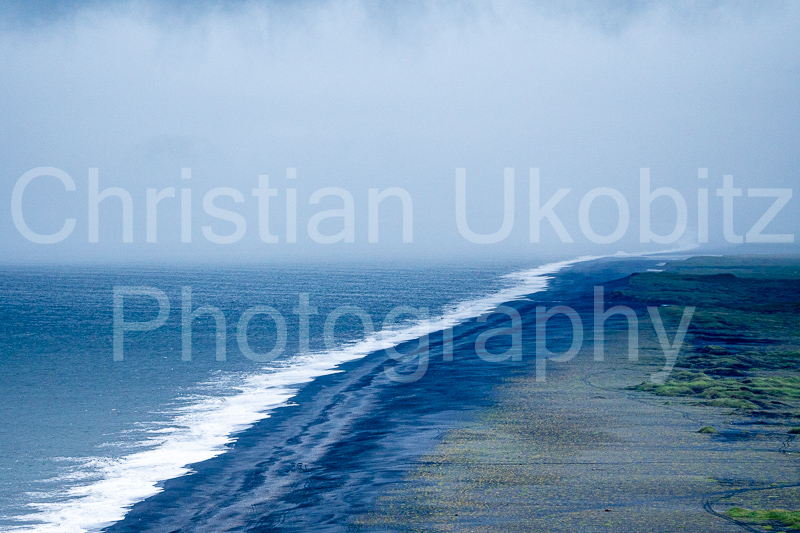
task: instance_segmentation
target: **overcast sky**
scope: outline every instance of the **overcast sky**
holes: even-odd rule
[[[368,257],[561,256],[676,247],[698,241],[698,188],[708,188],[710,246],[727,245],[732,234],[743,238],[774,202],[797,184],[800,159],[800,4],[791,2],[594,2],[290,2],[111,2],[0,2],[0,228],[4,262],[318,259]],[[641,243],[640,170],[650,168],[651,189],[673,187],[686,201],[686,229],[668,243]],[[466,175],[466,222],[473,233],[487,236],[502,228],[505,168],[514,168],[515,214],[508,236],[476,245],[457,225],[456,168]],[[98,243],[90,242],[89,175],[96,167],[100,189],[123,188],[133,203],[132,243],[124,242],[122,201],[112,197],[99,203]],[[412,242],[403,242],[400,198],[391,196],[380,203],[378,243],[369,243],[368,190],[401,187],[413,203]],[[320,243],[326,235],[332,239],[347,225],[333,213],[319,225],[316,241],[307,228],[314,215],[345,205],[341,197],[320,193],[319,203],[311,204],[313,192],[326,187],[342,188],[353,197],[353,242]],[[530,234],[530,169],[539,168],[541,204],[569,187],[552,212],[564,226],[562,233],[545,217],[537,240]],[[790,198],[761,233],[787,240],[800,228],[799,198]],[[672,197],[660,196],[651,205],[652,232],[669,236],[679,217]],[[269,175],[269,231],[279,242],[264,242],[254,190],[261,175]],[[36,235],[54,235],[72,218],[76,227],[55,245],[32,242],[12,215],[15,185],[25,226]],[[157,242],[147,242],[147,188],[176,190],[158,204]],[[733,229],[725,237],[722,175],[733,175]],[[38,167],[57,167],[76,184],[73,192],[54,176],[36,176],[23,189],[20,178]],[[191,243],[182,241],[181,189],[191,189]],[[296,188],[297,242],[287,242],[287,192]],[[621,218],[608,188],[618,191],[629,209],[628,229],[608,243]],[[587,206],[593,238],[579,223],[582,199]],[[236,213],[238,222],[214,216],[213,207]],[[755,243],[736,250],[767,251],[774,245]],[[236,242],[220,244],[205,236],[207,231]],[[604,188],[591,203],[585,197],[598,186]],[[708,168],[708,179],[697,179],[699,167]],[[191,179],[181,179],[182,168],[191,168]],[[238,203],[229,189],[240,191],[244,202]],[[287,168],[296,168],[296,179],[287,179]]]

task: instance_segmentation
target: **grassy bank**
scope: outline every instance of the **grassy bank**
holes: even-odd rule
[[[649,272],[633,275],[619,283],[609,294],[609,300],[661,306],[666,315],[679,313],[686,306],[695,306],[688,342],[669,379],[663,384],[643,382],[635,389],[663,396],[691,397],[706,405],[730,408],[759,415],[790,419],[800,417],[800,291],[800,258],[721,258],[699,257],[682,262],[668,263],[662,272]]]
[[[772,510],[751,510],[738,507],[733,507],[727,511],[727,515],[733,518],[741,519],[745,521],[762,525],[767,526],[768,530],[772,530],[776,527],[785,527],[789,529],[796,530],[800,529],[800,511]]]

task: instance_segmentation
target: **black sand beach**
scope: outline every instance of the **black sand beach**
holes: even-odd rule
[[[788,431],[793,419],[706,405],[691,396],[667,397],[635,388],[664,367],[665,360],[645,308],[648,302],[626,300],[638,313],[641,350],[637,361],[628,360],[624,319],[607,321],[605,361],[594,361],[592,338],[592,290],[595,285],[619,286],[619,280],[665,260],[603,260],[573,267],[555,277],[549,290],[512,304],[522,316],[523,346],[522,361],[485,362],[475,355],[475,341],[480,332],[507,325],[506,315],[495,315],[484,323],[472,321],[455,329],[453,362],[443,360],[441,334],[431,336],[430,364],[422,380],[396,384],[383,372],[390,359],[382,352],[342,366],[343,371],[316,380],[299,391],[290,407],[281,408],[242,434],[224,455],[194,466],[194,473],[165,483],[163,492],[136,505],[122,522],[105,529],[110,532],[171,531],[765,531],[761,526],[726,514],[734,505],[750,509],[798,509],[800,443]],[[536,380],[535,307],[569,305],[582,317],[585,339],[580,353],[568,362],[548,362],[546,381]],[[549,349],[564,351],[571,343],[571,323],[562,316],[548,321]],[[667,311],[663,322],[671,340],[678,321]],[[505,336],[489,350],[502,351]],[[692,350],[692,329],[683,346]],[[708,425],[714,433],[697,432]]]

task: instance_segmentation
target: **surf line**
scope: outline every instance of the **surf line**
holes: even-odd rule
[[[323,328],[323,337],[325,352],[337,351],[340,347],[333,334],[337,321],[347,315],[353,315],[361,321],[364,332],[363,340],[355,345],[364,348],[358,351],[366,355],[363,349],[375,351],[391,348],[397,344],[450,328],[472,318],[479,317],[505,303],[545,289],[551,275],[572,264],[599,258],[595,257],[581,257],[576,259],[548,264],[529,270],[506,275],[517,282],[513,286],[484,297],[458,303],[440,317],[431,320],[427,307],[394,306],[382,321],[382,329],[376,332],[373,320],[369,313],[359,306],[347,305],[337,307],[326,316]],[[165,325],[170,316],[172,308],[170,300],[165,291],[157,287],[117,285],[113,287],[113,361],[123,361],[125,337],[127,333],[155,331]],[[248,308],[241,314],[237,322],[236,333],[238,347],[245,357],[256,362],[269,362],[283,354],[288,338],[287,319],[278,309],[267,305],[256,305]],[[215,324],[215,358],[219,361],[227,360],[227,317],[220,308],[208,305],[192,308],[192,286],[181,286],[180,306],[182,350],[181,357],[185,362],[192,359],[192,328],[195,320],[204,316],[212,316]],[[275,344],[269,352],[258,353],[251,349],[247,334],[249,324],[258,315],[273,321],[276,333]],[[299,354],[310,354],[310,316],[319,314],[317,308],[311,305],[309,293],[298,293],[298,304],[291,312],[298,317]],[[138,309],[144,308],[141,298],[148,298],[157,304],[156,317],[145,320],[135,320],[126,315],[126,300],[138,299]],[[409,317],[415,320],[411,326],[401,319]]]
[[[583,320],[572,307],[561,305],[548,309],[544,306],[537,306],[535,312],[535,335],[536,381],[546,381],[547,361],[567,362],[576,357],[583,347],[584,335]],[[522,361],[523,322],[519,310],[509,305],[500,305],[493,310],[478,317],[477,322],[486,322],[492,315],[505,314],[510,320],[510,325],[480,331],[474,341],[474,353],[485,362]],[[603,361],[605,356],[605,322],[613,316],[619,315],[627,319],[628,337],[628,360],[638,361],[639,343],[639,319],[637,313],[629,306],[619,305],[604,310],[604,287],[594,286],[593,351],[594,361]],[[650,380],[654,383],[663,383],[671,373],[681,349],[696,307],[684,306],[679,324],[671,339],[666,329],[658,307],[648,305],[647,311],[666,361],[662,370],[651,375]],[[388,366],[385,370],[386,375],[395,382],[409,383],[422,378],[427,370],[429,356],[428,335],[420,336],[418,347],[407,353],[399,353],[394,347],[384,350],[396,361],[407,362],[416,359],[417,367],[410,373],[400,373]],[[547,321],[561,314],[571,322],[571,345],[565,352],[556,353],[547,348]],[[453,327],[442,329],[442,357],[445,362],[453,362]],[[489,351],[486,346],[492,337],[510,337],[510,346],[503,351]]]
[[[376,332],[371,336],[331,351],[299,354],[282,364],[276,362],[262,370],[239,376],[232,375],[236,382],[229,385],[239,391],[235,394],[200,396],[190,404],[176,410],[168,431],[154,429],[142,450],[116,459],[106,459],[98,466],[91,466],[91,475],[96,481],[71,485],[58,493],[59,500],[33,504],[37,512],[17,519],[27,524],[13,528],[20,531],[72,531],[76,533],[99,529],[122,519],[132,505],[162,491],[161,481],[190,473],[190,465],[224,453],[228,444],[236,440],[236,435],[279,408],[288,405],[297,392],[297,386],[333,372],[342,364],[388,348],[397,348],[403,343],[437,332],[446,332],[455,326],[490,313],[502,305],[546,289],[550,279],[561,270],[582,262],[600,259],[608,256],[587,256],[553,263],[506,275],[514,282],[511,286],[485,296],[458,303],[440,316],[401,329]],[[159,308],[157,321],[162,313],[170,314],[164,305]],[[411,381],[414,377],[397,372],[399,378]],[[134,326],[130,331],[149,331],[145,328]],[[659,253],[679,253],[687,250],[681,249]]]
[[[101,529],[122,519],[134,504],[163,491],[162,481],[191,473],[191,465],[225,453],[227,445],[237,440],[237,434],[262,419],[269,417],[273,411],[290,404],[300,385],[309,383],[321,376],[337,372],[340,365],[459,324],[493,310],[499,305],[545,289],[550,276],[573,264],[596,258],[586,257],[546,265],[505,276],[514,282],[510,286],[488,295],[460,302],[440,316],[394,330],[377,331],[371,336],[330,350],[301,354],[266,365],[261,369],[245,374],[230,373],[231,382],[226,384],[217,377],[207,385],[222,385],[225,391],[238,390],[235,394],[195,394],[190,404],[175,408],[168,427],[160,426],[149,432],[141,450],[120,457],[88,462],[63,477],[69,483],[56,494],[57,500],[53,501],[51,495],[43,494],[42,501],[31,504],[37,512],[15,518],[23,524],[13,530],[24,531],[82,533]],[[144,327],[140,325],[129,330],[152,334],[154,324]],[[162,314],[169,315],[169,309],[164,305],[158,308],[157,322]],[[147,297],[147,292],[141,291],[130,298]],[[73,481],[88,478],[95,479],[89,482]],[[139,310],[148,311],[147,306],[139,306]],[[165,293],[162,298],[169,303]]]
[[[523,282],[509,291],[500,291],[491,297],[464,304],[436,319],[431,319],[426,307],[394,306],[384,317],[381,330],[377,333],[372,316],[361,307],[353,305],[338,306],[325,317],[322,335],[326,352],[336,351],[335,326],[346,315],[354,316],[362,325],[365,341],[372,339],[376,344],[368,343],[372,351],[385,351],[391,358],[401,362],[417,359],[417,367],[410,374],[402,374],[387,368],[387,375],[397,382],[413,382],[425,375],[429,360],[429,334],[442,331],[442,356],[444,361],[453,361],[453,327],[472,317],[482,324],[494,315],[502,314],[508,317],[510,325],[484,330],[475,337],[474,349],[479,358],[487,362],[522,361],[523,322],[519,310],[507,304],[518,298],[545,289],[551,274],[578,261],[573,260],[533,269],[522,276]],[[124,335],[133,332],[155,331],[165,325],[171,313],[171,302],[164,290],[149,286],[114,286],[113,291],[113,361],[124,361]],[[560,305],[547,309],[544,305],[535,308],[535,330],[536,380],[546,381],[547,361],[565,362],[574,358],[583,348],[584,328],[580,315],[571,307]],[[248,359],[262,363],[272,361],[283,354],[288,340],[287,320],[279,310],[267,305],[256,305],[246,309],[237,320],[236,339],[241,354]],[[207,315],[215,319],[216,361],[225,361],[227,357],[227,318],[220,308],[207,305],[193,309],[191,286],[181,286],[181,360],[192,360],[192,327],[195,319]],[[593,321],[594,361],[604,361],[605,322],[618,314],[626,319],[628,328],[628,359],[638,361],[639,343],[639,318],[632,308],[620,304],[605,310],[604,288],[597,285],[594,289]],[[650,377],[654,383],[663,382],[673,369],[695,310],[693,306],[684,307],[678,327],[670,340],[658,307],[648,305],[647,310],[665,359],[664,369]],[[309,292],[298,295],[298,305],[292,310],[298,321],[299,353],[310,353],[310,316],[319,314],[317,308],[310,303]],[[256,352],[248,341],[248,327],[256,316],[266,317],[274,323],[275,343],[268,352]],[[571,325],[571,346],[559,354],[550,350],[547,343],[547,322],[560,315],[567,318]],[[148,297],[158,304],[156,317],[140,322],[125,316],[125,300],[137,297]],[[486,347],[491,338],[510,337],[510,346],[502,352],[491,351]],[[418,345],[411,353],[398,353],[396,345],[417,339]],[[414,320],[414,325],[403,327],[402,318]]]

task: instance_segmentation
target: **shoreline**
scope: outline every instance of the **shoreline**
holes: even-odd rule
[[[683,398],[666,398],[632,389],[662,367],[665,359],[642,305],[638,309],[643,333],[639,361],[627,361],[627,338],[620,321],[608,320],[606,361],[593,361],[591,338],[572,361],[549,363],[546,383],[536,381],[533,319],[535,306],[570,305],[587,318],[592,311],[591,288],[598,283],[613,286],[630,273],[645,271],[662,260],[650,258],[620,259],[608,258],[563,270],[552,279],[547,290],[510,303],[523,316],[525,353],[521,361],[488,362],[475,358],[474,343],[480,332],[503,322],[493,318],[481,324],[472,318],[456,328],[454,362],[443,361],[441,332],[431,335],[431,362],[423,379],[402,385],[387,379],[383,370],[387,357],[381,351],[341,365],[338,373],[321,376],[301,389],[288,407],[279,408],[240,435],[224,454],[194,466],[194,474],[166,481],[162,492],[135,505],[123,520],[103,530],[110,532],[193,530],[302,531],[410,531],[414,530],[525,531],[535,528],[554,530],[673,531],[677,530],[740,531],[742,522],[723,514],[748,488],[765,493],[775,478],[784,481],[771,487],[773,496],[783,490],[785,502],[796,501],[798,442],[774,429]],[[569,322],[554,320],[547,326],[557,349],[566,349],[570,335]],[[715,435],[698,433],[699,428],[709,425],[719,429]]]
[[[191,466],[196,473],[164,482],[162,492],[136,504],[123,520],[108,527],[104,531],[172,530],[186,523],[218,524],[208,530],[234,527],[268,528],[265,524],[287,531],[304,529],[285,517],[306,499],[320,498],[331,491],[323,487],[311,490],[299,487],[314,479],[347,477],[348,481],[333,499],[351,501],[349,505],[332,504],[333,510],[306,513],[319,530],[320,520],[327,520],[333,530],[340,530],[351,516],[367,508],[384,484],[401,481],[402,475],[426,449],[435,445],[435,437],[473,411],[485,409],[495,389],[512,375],[529,371],[528,362],[488,363],[474,357],[470,360],[462,357],[463,345],[474,344],[475,336],[496,320],[483,324],[472,318],[456,328],[455,343],[456,362],[445,363],[442,359],[442,332],[431,335],[431,363],[424,378],[414,383],[400,384],[387,380],[382,370],[388,357],[379,352],[339,366],[341,372],[318,378],[301,389],[291,401],[293,405],[274,410],[270,415],[239,435],[236,441],[219,457]],[[331,457],[341,453],[339,449],[361,456],[360,463],[342,474]],[[394,463],[393,467],[375,468],[369,461]],[[563,278],[569,286],[576,280],[559,274],[556,283]],[[372,481],[351,486],[359,476]],[[627,260],[625,269],[631,269],[638,260]],[[524,299],[514,305],[528,305]]]
[[[755,531],[782,530],[780,521],[741,518],[768,514],[747,509],[797,509],[800,504],[800,444],[785,426],[756,413],[734,412],[687,397],[659,396],[635,389],[659,368],[664,358],[646,313],[639,312],[641,349],[639,361],[627,361],[627,331],[619,324],[607,323],[605,362],[593,361],[591,346],[586,346],[573,361],[553,365],[547,383],[537,382],[529,373],[501,387],[497,403],[458,430],[447,433],[440,444],[407,477],[407,485],[383,493],[372,511],[357,518],[358,531],[603,531]],[[684,352],[692,352],[696,341],[688,338]],[[560,303],[574,305],[567,298]]]
[[[278,375],[268,371],[233,376],[237,391],[234,402],[218,402],[216,396],[200,394],[198,401],[179,404],[167,422],[174,421],[176,440],[172,434],[153,447],[146,439],[144,453],[124,454],[98,469],[86,469],[96,482],[73,484],[59,494],[64,497],[56,501],[48,500],[41,512],[19,513],[17,520],[9,518],[10,524],[22,530],[98,530],[104,526],[111,526],[126,515],[128,508],[158,492],[162,484],[185,475],[191,466],[224,453],[229,449],[225,444],[237,438],[242,429],[278,410],[315,377],[331,372],[340,372],[341,361],[356,360],[387,346],[394,346],[404,340],[415,339],[427,329],[433,329],[469,319],[509,299],[538,290],[545,285],[545,277],[564,266],[563,261],[524,271],[515,270],[510,280],[504,280],[494,271],[488,275],[478,275],[479,279],[491,278],[492,288],[476,299],[472,290],[462,298],[463,304],[444,314],[441,321],[436,319],[369,336],[363,341],[343,346],[340,350],[318,352],[315,357],[297,357],[297,364],[279,365]],[[473,288],[483,286],[471,278],[465,278]],[[412,302],[438,301],[436,297],[427,299]],[[214,437],[209,447],[209,436]]]

